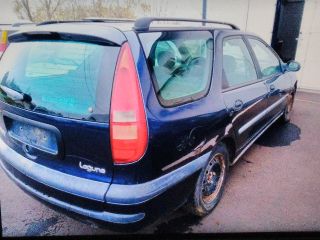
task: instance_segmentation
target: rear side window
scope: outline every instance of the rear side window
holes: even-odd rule
[[[267,77],[277,73],[281,73],[281,69],[279,60],[276,56],[270,49],[269,47],[260,41],[255,39],[249,38],[249,42],[255,54],[262,73],[262,77]]]
[[[201,98],[207,93],[210,83],[211,76],[213,49],[213,43],[212,34],[207,31],[179,31],[171,32],[161,32],[143,33],[139,34],[145,53],[154,83],[157,95],[161,103],[166,106],[173,106]]]
[[[245,84],[257,79],[257,76],[254,64],[246,45],[241,37],[234,38],[228,38],[224,39],[223,44],[223,76],[224,84],[223,88],[233,87]]]
[[[64,41],[34,41],[30,42],[25,42],[11,43],[4,55],[0,63],[0,85],[20,93],[31,95],[32,102],[26,102],[16,101],[1,89],[0,96],[1,100],[13,105],[33,111],[71,118],[103,122],[107,121],[107,115],[109,111],[111,89],[117,56],[119,51],[119,47],[114,47],[82,42]]]

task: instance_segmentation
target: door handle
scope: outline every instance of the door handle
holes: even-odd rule
[[[242,109],[243,105],[243,104],[242,100],[239,100],[239,99],[235,101],[233,109],[235,111],[240,111]]]

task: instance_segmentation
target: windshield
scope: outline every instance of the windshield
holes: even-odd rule
[[[108,120],[109,104],[114,70],[117,56],[119,51],[119,47],[104,46],[90,43],[67,41],[35,41],[27,42],[11,43],[1,60],[0,67],[0,100],[22,108],[37,112],[72,118],[104,122]],[[31,97],[32,101],[23,101],[12,98],[8,92],[3,90],[8,88]]]

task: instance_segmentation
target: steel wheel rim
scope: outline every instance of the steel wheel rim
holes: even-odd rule
[[[223,154],[218,153],[210,161],[206,169],[206,170],[203,181],[202,182],[202,186],[201,190],[202,200],[204,203],[209,204],[213,202],[217,197],[222,187],[222,185],[224,181],[226,168]]]

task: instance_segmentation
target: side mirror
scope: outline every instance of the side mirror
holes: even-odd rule
[[[286,65],[286,70],[288,71],[295,72],[300,70],[301,66],[299,63],[293,60],[289,61]]]

